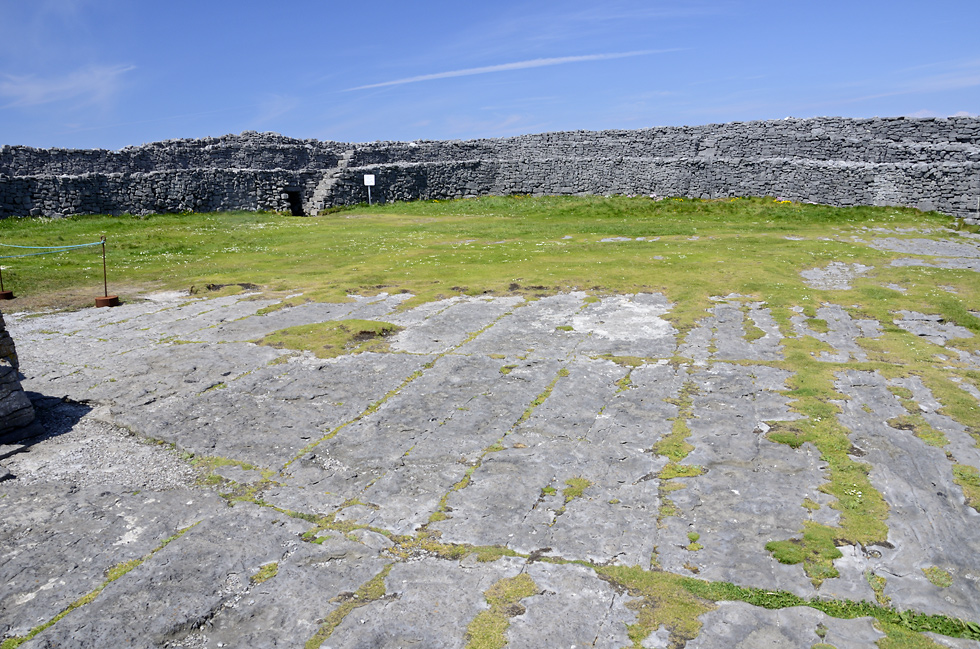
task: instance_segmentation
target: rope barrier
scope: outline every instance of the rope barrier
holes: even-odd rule
[[[102,245],[102,241],[98,242],[63,246],[23,246],[8,244],[0,244],[0,246],[5,247],[23,249],[44,250],[44,252],[30,253],[19,255],[10,255],[0,256],[0,259],[22,258],[27,257],[58,253],[86,247],[90,247]]]
[[[76,248],[92,246],[101,245],[101,241],[97,242],[91,243],[54,246],[25,246],[10,244],[4,244],[0,243],[0,246],[5,247],[28,249],[36,249],[40,250],[45,249],[61,249]]]
[[[15,259],[64,252],[89,247],[102,246],[102,251],[104,290],[104,297],[96,297],[96,307],[111,307],[120,305],[118,296],[108,296],[108,289],[106,255],[106,237],[103,235],[98,242],[55,246],[26,246],[0,243],[0,247],[24,250],[38,250],[43,251],[16,255],[1,255],[0,259]],[[13,292],[4,290],[2,271],[4,266],[0,265],[0,299],[6,300],[13,299]]]

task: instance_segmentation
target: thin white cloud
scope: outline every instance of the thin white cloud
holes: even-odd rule
[[[105,101],[118,89],[120,76],[134,69],[133,65],[116,65],[114,66],[92,66],[74,71],[64,76],[52,78],[39,78],[35,76],[19,76],[7,74],[0,75],[0,98],[8,99],[1,108],[28,107],[68,100],[75,100],[85,104],[100,103]]]
[[[263,97],[261,101],[257,104],[258,113],[252,120],[252,127],[263,126],[292,111],[302,103],[298,97],[275,94],[270,94]]]
[[[400,85],[433,80],[533,68],[583,62],[617,59],[678,51],[680,49],[665,49],[663,50],[647,50],[628,52],[534,59],[510,63],[465,69],[422,75],[350,88],[344,91],[353,91]]]

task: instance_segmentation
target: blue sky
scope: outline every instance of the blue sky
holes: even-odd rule
[[[980,113],[980,0],[779,2],[738,0],[597,0],[357,2],[282,0],[278,2],[191,0],[0,0],[0,144],[116,149],[169,138],[215,136],[247,130],[274,131],[292,137],[351,142],[492,137],[558,130],[624,128],[818,116],[941,116]]]

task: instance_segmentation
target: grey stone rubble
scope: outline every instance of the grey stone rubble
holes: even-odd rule
[[[44,435],[0,452],[11,478],[0,484],[0,636],[23,636],[92,592],[94,596],[22,646],[291,647],[302,645],[363,586],[380,578],[385,594],[362,602],[339,621],[323,647],[463,647],[468,626],[487,605],[483,594],[500,580],[528,574],[537,590],[510,611],[509,644],[516,647],[628,647],[627,626],[635,622],[634,597],[613,587],[588,566],[540,562],[541,557],[662,569],[682,575],[810,596],[876,600],[865,574],[887,577],[885,592],[896,607],[980,621],[980,517],[952,479],[951,459],[980,469],[980,450],[967,428],[937,411],[942,407],[921,379],[888,379],[876,371],[843,370],[836,375],[841,423],[890,508],[887,546],[843,546],[837,576],[816,589],[799,565],[778,564],[764,544],[798,536],[805,522],[839,523],[827,493],[828,467],[810,442],[795,449],[760,435],[778,422],[798,419],[785,393],[790,372],[765,364],[783,360],[784,340],[766,304],[739,295],[717,296],[705,318],[683,338],[664,318],[673,306],[660,294],[612,296],[596,301],[574,292],[528,302],[519,297],[458,297],[398,311],[406,295],[355,296],[344,304],[307,304],[258,315],[272,301],[243,296],[197,299],[174,293],[116,308],[9,318]],[[842,621],[809,608],[766,609],[724,601],[700,618],[704,628],[688,647],[871,646],[882,636],[869,618]],[[283,327],[345,318],[382,319],[402,325],[386,352],[326,359],[249,343]],[[880,337],[883,323],[852,319],[842,304],[823,304],[815,312],[827,325],[825,334],[811,329],[801,307],[792,322],[797,336],[813,336],[832,348],[818,360],[841,363],[865,359],[856,339]],[[673,479],[685,488],[669,492],[676,515],[662,516],[665,457],[652,451],[680,414],[682,394],[690,394],[690,453],[680,464],[704,467],[700,475]],[[523,555],[482,563],[472,554],[453,560],[419,548],[403,558],[392,553],[392,536],[416,534],[424,525],[446,543],[505,546]],[[950,440],[943,450],[885,422],[907,412],[889,387],[908,389],[928,423]],[[221,458],[222,492],[260,488],[258,503],[230,501],[196,482],[189,456]],[[925,314],[904,312],[897,324],[940,345],[965,333]],[[357,529],[303,538],[316,514]],[[659,628],[641,642],[646,648],[674,646],[668,628]],[[937,588],[922,571],[934,566],[953,575],[949,588]],[[562,490],[574,478],[588,481],[581,495],[567,499]],[[642,357],[639,367],[618,366],[609,356]],[[949,646],[979,648],[980,642],[935,637]],[[132,569],[107,583],[111,568],[122,565]],[[258,578],[274,564],[274,577]]]
[[[6,325],[2,313],[0,313],[0,444],[8,444],[39,434],[39,429],[34,425],[35,413],[30,400],[22,387],[19,377],[19,362],[14,342],[6,329]],[[8,474],[4,471],[0,471],[0,480],[4,479]]]
[[[902,205],[943,212],[974,223],[980,216],[980,117],[855,119],[823,117],[634,130],[576,131],[463,141],[376,142],[359,144],[290,139],[273,133],[252,132],[193,140],[169,140],[115,151],[46,149],[4,145],[0,150],[0,219],[7,216],[238,210],[275,210],[315,214],[324,208],[367,201],[363,175],[375,174],[374,198],[379,201],[455,198],[484,195],[533,194],[539,195],[618,194],[698,197],[767,196],[832,205]]]

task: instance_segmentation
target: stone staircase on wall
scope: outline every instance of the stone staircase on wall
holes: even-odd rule
[[[355,153],[355,149],[348,149],[343,152],[339,159],[336,167],[326,170],[322,178],[318,184],[309,200],[304,205],[304,212],[308,215],[315,215],[321,210],[331,206],[335,187],[345,171],[349,168],[352,159]]]

